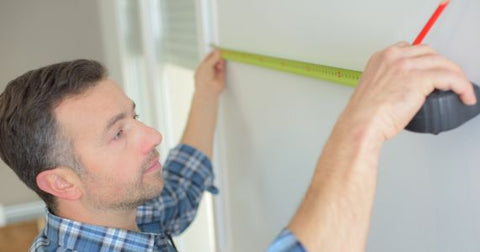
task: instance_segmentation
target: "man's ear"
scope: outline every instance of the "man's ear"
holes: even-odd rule
[[[79,187],[80,185],[80,181],[78,175],[72,170],[68,168],[62,167],[58,167],[53,169],[43,171],[37,175],[36,180],[38,187],[42,190],[55,196],[56,197],[67,200],[75,200],[79,199],[83,195]]]

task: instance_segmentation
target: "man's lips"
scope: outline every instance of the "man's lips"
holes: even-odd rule
[[[147,169],[146,169],[145,173],[149,173],[154,172],[160,170],[161,170],[161,164],[159,162],[159,158],[157,154],[149,164]]]

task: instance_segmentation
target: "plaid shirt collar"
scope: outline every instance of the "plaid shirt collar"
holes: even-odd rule
[[[137,232],[120,229],[91,225],[59,217],[47,212],[46,225],[44,231],[44,235],[48,237],[51,243],[57,244],[65,249],[75,251],[164,251],[174,251],[167,236],[161,233],[157,233]]]

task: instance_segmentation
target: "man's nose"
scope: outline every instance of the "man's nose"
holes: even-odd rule
[[[143,137],[142,152],[145,153],[150,153],[152,149],[159,145],[162,141],[163,137],[160,132],[155,129],[145,125],[142,125],[145,131],[145,133]]]

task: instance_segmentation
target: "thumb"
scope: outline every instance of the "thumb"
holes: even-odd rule
[[[210,65],[213,65],[217,63],[221,58],[221,54],[219,50],[217,49],[213,51],[205,58],[205,62]]]

